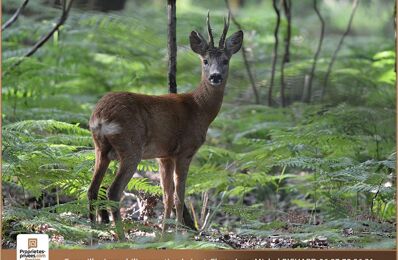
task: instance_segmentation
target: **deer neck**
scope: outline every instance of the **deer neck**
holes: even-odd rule
[[[226,85],[226,79],[221,85],[216,87],[211,85],[206,81],[202,75],[202,79],[198,87],[193,91],[193,95],[194,99],[198,106],[200,114],[202,115],[207,119],[207,123],[210,124],[215,118],[219,112],[221,107],[224,95],[225,83]]]

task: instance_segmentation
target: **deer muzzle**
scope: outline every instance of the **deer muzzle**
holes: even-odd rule
[[[223,80],[222,75],[218,73],[215,73],[211,74],[209,78],[209,82],[213,85],[216,86],[221,84]]]

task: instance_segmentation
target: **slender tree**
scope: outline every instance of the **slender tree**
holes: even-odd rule
[[[285,88],[286,86],[284,76],[284,70],[285,64],[289,62],[290,60],[290,52],[291,32],[291,0],[283,0],[283,8],[287,21],[287,32],[284,39],[285,49],[284,56],[281,65],[281,89],[280,87],[281,95],[281,103],[282,107],[286,107]]]
[[[176,0],[168,0],[167,10],[168,12],[168,57],[169,55],[168,64],[168,79],[169,93],[177,93],[176,72],[177,47],[176,40]]]
[[[274,81],[277,58],[279,41],[278,37],[280,22],[280,12],[279,10],[276,1],[278,0],[273,0],[273,8],[276,14],[276,23],[274,31],[274,36],[275,40],[273,54],[272,66],[271,73],[271,77],[270,84],[268,92],[268,105],[271,106],[272,104],[272,97]]]
[[[68,17],[71,8],[73,4],[74,0],[69,0],[69,2],[67,3],[68,0],[63,0],[62,3],[62,13],[60,18],[51,31],[44,36],[34,45],[32,49],[25,54],[25,57],[30,57],[51,38],[54,33],[59,30],[59,29],[66,21]]]
[[[168,0],[167,8],[168,16],[168,45],[167,43],[168,51],[168,57],[169,55],[168,64],[168,79],[169,93],[177,93],[176,73],[177,55],[176,31],[176,0]],[[193,219],[189,213],[188,209],[184,203],[183,215],[184,223],[187,226],[193,229],[196,229],[194,223]]]
[[[248,75],[252,90],[255,98],[255,102],[256,104],[260,104],[260,99],[258,91],[256,87],[254,77],[251,70],[246,53],[247,51],[244,45],[244,43],[242,43],[242,52],[241,50],[243,60],[245,65],[246,70]],[[239,30],[243,30],[241,25],[240,24],[236,19],[231,10],[230,3],[229,5],[229,0],[225,0],[226,5],[229,11],[229,17],[230,15],[233,22]]]
[[[346,30],[342,36],[338,44],[336,49],[333,54],[330,62],[324,79],[324,83],[322,87],[321,94],[321,101],[323,98],[326,90],[328,86],[328,82],[330,74],[331,74],[332,68],[339,52],[346,37],[349,33],[351,29],[352,24],[359,2],[358,0],[354,0],[353,3],[353,7]]]
[[[73,4],[74,0],[63,0],[62,3],[62,12],[61,16],[58,21],[52,29],[52,30],[43,36],[42,37],[28,52],[24,54],[23,58],[29,57],[36,53],[54,34],[54,33],[58,31],[61,26],[65,23],[68,17],[71,8]],[[24,60],[25,59],[20,59],[9,68],[13,68],[16,66],[20,65]],[[7,74],[7,71],[3,72]]]
[[[313,0],[313,7],[320,21],[321,25],[321,29],[320,36],[317,49],[314,56],[311,70],[308,82],[308,86],[307,91],[303,94],[305,95],[303,101],[307,103],[311,101],[312,89],[312,84],[315,73],[317,63],[319,55],[321,51],[324,37],[325,27],[325,23],[323,18],[318,8],[317,4],[318,0]]]
[[[19,17],[19,16],[27,5],[29,1],[30,0],[24,0],[20,7],[18,8],[11,18],[4,23],[2,27],[2,31],[11,26]]]

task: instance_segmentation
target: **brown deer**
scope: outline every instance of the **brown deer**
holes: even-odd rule
[[[114,180],[106,192],[109,200],[118,202],[121,198],[123,191],[133,175],[139,162],[143,159],[158,159],[163,194],[164,212],[164,220],[169,218],[174,204],[176,211],[177,222],[183,223],[183,211],[185,191],[185,187],[189,166],[193,157],[205,140],[208,128],[219,112],[222,102],[229,69],[229,61],[232,55],[240,50],[243,39],[243,31],[238,31],[226,39],[229,23],[229,14],[227,20],[224,19],[224,28],[217,48],[215,47],[208,14],[207,19],[208,41],[198,32],[192,31],[190,35],[190,45],[192,50],[200,56],[202,63],[202,72],[201,81],[198,87],[190,93],[176,94],[170,94],[159,96],[145,95],[125,92],[109,93],[99,100],[92,114],[89,124],[95,146],[95,164],[93,178],[88,193],[90,218],[91,222],[96,222],[95,209],[92,201],[97,199],[100,186],[111,160],[118,160],[120,164]],[[120,214],[119,209],[112,209],[113,222],[117,227],[120,220]],[[99,210],[99,221],[108,221],[108,214],[106,210]],[[163,230],[166,225],[163,220]]]

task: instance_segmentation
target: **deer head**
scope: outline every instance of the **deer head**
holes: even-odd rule
[[[228,75],[229,63],[231,56],[240,50],[243,40],[243,32],[240,30],[235,33],[226,39],[226,36],[228,31],[230,19],[230,13],[227,19],[224,18],[224,28],[219,43],[218,47],[214,47],[214,40],[210,23],[210,18],[208,12],[207,19],[208,41],[197,31],[192,31],[190,35],[190,45],[192,50],[199,55],[202,61],[202,80],[215,87],[225,84]]]

